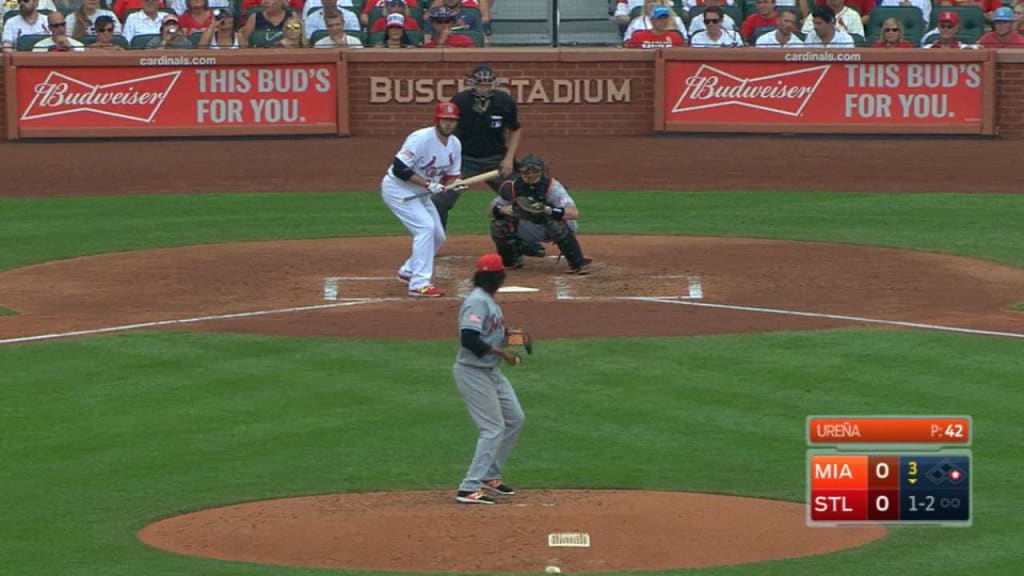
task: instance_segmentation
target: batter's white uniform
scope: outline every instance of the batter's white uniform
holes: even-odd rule
[[[439,215],[429,195],[404,203],[400,202],[402,198],[426,192],[424,187],[399,179],[393,173],[390,165],[382,182],[382,198],[385,203],[413,236],[412,256],[398,269],[401,276],[410,278],[409,290],[414,291],[432,284],[434,257],[445,241],[446,237]],[[441,181],[447,177],[456,177],[460,176],[462,148],[460,140],[454,135],[449,136],[446,144],[442,143],[434,125],[411,132],[395,156],[417,175],[429,181]]]

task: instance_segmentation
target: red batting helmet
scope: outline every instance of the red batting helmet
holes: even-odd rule
[[[448,119],[459,119],[459,109],[454,103],[449,101],[450,102],[440,102],[436,105],[434,117],[436,121],[443,118]]]

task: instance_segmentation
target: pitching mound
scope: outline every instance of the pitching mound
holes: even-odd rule
[[[144,528],[139,537],[149,545],[180,554],[270,564],[308,567],[419,572],[541,572],[549,565],[559,566],[563,572],[598,572],[708,567],[814,555],[863,545],[885,535],[882,527],[827,529],[805,527],[805,509],[802,504],[737,497],[675,492],[528,490],[492,505],[461,505],[454,503],[453,492],[399,492],[343,494],[261,501],[196,512],[159,521]],[[590,535],[590,547],[549,547],[549,533],[580,532]]]

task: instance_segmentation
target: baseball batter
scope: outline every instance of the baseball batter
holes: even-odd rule
[[[487,254],[479,258],[473,280],[474,287],[464,300],[459,312],[460,345],[453,369],[453,375],[458,390],[479,432],[474,456],[466,475],[458,487],[456,502],[470,504],[493,504],[496,500],[487,494],[513,495],[516,491],[502,481],[502,467],[515,445],[524,421],[524,414],[512,386],[499,367],[502,360],[515,366],[521,361],[518,355],[504,348],[507,341],[503,312],[493,298],[506,278],[501,255]]]
[[[502,184],[498,195],[493,201],[491,207],[492,220],[491,231],[492,240],[506,267],[514,269],[524,266],[523,255],[544,256],[543,242],[554,242],[569,263],[569,272],[582,275],[589,273],[588,267],[593,261],[584,256],[575,232],[578,224],[579,212],[574,201],[560,182],[548,175],[544,161],[540,158],[531,154],[522,159],[517,177]],[[532,212],[524,212],[522,200],[526,200],[527,207],[532,208]]]
[[[412,254],[400,267],[397,274],[399,281],[408,284],[408,295],[414,297],[442,297],[446,292],[432,284],[434,257],[445,241],[446,235],[438,213],[430,198],[445,191],[445,184],[459,177],[461,166],[461,142],[454,134],[459,115],[457,107],[448,101],[436,105],[433,126],[420,129],[409,134],[382,181],[382,197],[384,202],[413,236]],[[406,202],[402,200],[420,193],[424,196]]]

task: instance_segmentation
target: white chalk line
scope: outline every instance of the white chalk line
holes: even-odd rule
[[[707,303],[690,301],[684,298],[672,297],[668,298],[658,297],[614,297],[619,300],[643,301],[699,307],[771,314],[838,320],[862,323],[895,326],[927,330],[977,335],[996,336],[1024,339],[1024,333],[1018,333],[955,327],[932,324],[833,314],[737,305]]]
[[[214,315],[181,319],[166,320],[123,325],[100,328],[4,339],[0,339],[0,345],[31,342],[79,336],[87,336],[141,329],[198,323],[208,321],[256,317],[277,314],[311,311],[398,300],[400,298],[352,298],[337,303],[312,305],[279,309]]]

